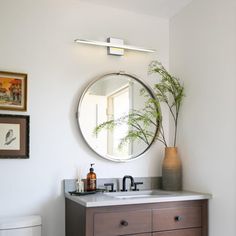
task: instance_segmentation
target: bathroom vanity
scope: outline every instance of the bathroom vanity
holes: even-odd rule
[[[66,236],[120,236],[124,235],[135,236],[133,235],[142,236],[208,236],[208,200],[211,195],[188,192],[168,192],[156,190],[154,191],[140,191],[136,193],[128,192],[124,193],[120,192],[116,193],[97,193],[93,195],[83,196],[72,196],[66,193]]]
[[[74,182],[65,180],[66,214],[66,236],[147,236],[208,236],[208,200],[211,196],[207,194],[194,193],[182,191],[176,192],[169,192],[157,190],[161,187],[159,177],[134,178],[128,174],[121,179],[98,180],[97,188],[112,187],[108,191],[113,191],[113,185],[118,192],[89,194],[85,196],[73,196],[68,193],[75,190]],[[125,162],[134,160],[146,152],[151,146],[155,140],[162,122],[156,117],[160,117],[161,111],[153,91],[141,80],[135,76],[121,71],[106,74],[98,77],[87,86],[79,100],[76,116],[81,133],[85,141],[94,152],[105,159],[116,162]],[[126,180],[130,181],[130,186],[126,186]],[[153,99],[157,102],[152,103]],[[179,172],[176,177],[180,176]]]

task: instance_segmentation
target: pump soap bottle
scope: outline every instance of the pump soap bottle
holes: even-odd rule
[[[95,164],[93,163],[89,165],[91,165],[90,171],[87,175],[87,191],[96,191],[96,175],[94,171],[94,168],[92,166]]]

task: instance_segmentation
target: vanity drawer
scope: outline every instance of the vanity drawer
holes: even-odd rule
[[[201,228],[195,228],[197,229],[192,229],[176,230],[163,232],[153,233],[153,236],[201,236]]]
[[[113,236],[117,235],[134,234],[147,232],[151,232],[151,225],[152,221],[151,219],[152,215],[151,214],[151,210],[139,210],[137,211],[131,211],[113,212],[95,213],[94,216],[94,236]]]
[[[129,235],[127,236],[152,236],[152,233],[143,233],[139,234],[135,234]]]
[[[193,207],[181,207],[169,208],[157,209],[153,210],[153,231],[158,231],[169,230],[185,228],[197,227],[201,227],[201,207],[199,206],[195,206]]]

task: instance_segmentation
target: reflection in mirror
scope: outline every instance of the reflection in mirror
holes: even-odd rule
[[[123,73],[111,73],[103,76],[91,83],[84,92],[80,100],[78,108],[78,120],[80,129],[83,136],[88,145],[99,155],[107,159],[120,162],[134,159],[144,153],[150,146],[153,142],[159,127],[158,126],[156,114],[157,114],[156,109],[158,109],[153,102],[153,96],[150,89],[141,81],[132,75]]]

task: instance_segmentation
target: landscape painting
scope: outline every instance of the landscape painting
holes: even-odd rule
[[[26,111],[26,105],[27,99],[26,101],[27,91],[27,74],[8,72],[0,72],[0,109],[3,110],[17,110]]]

